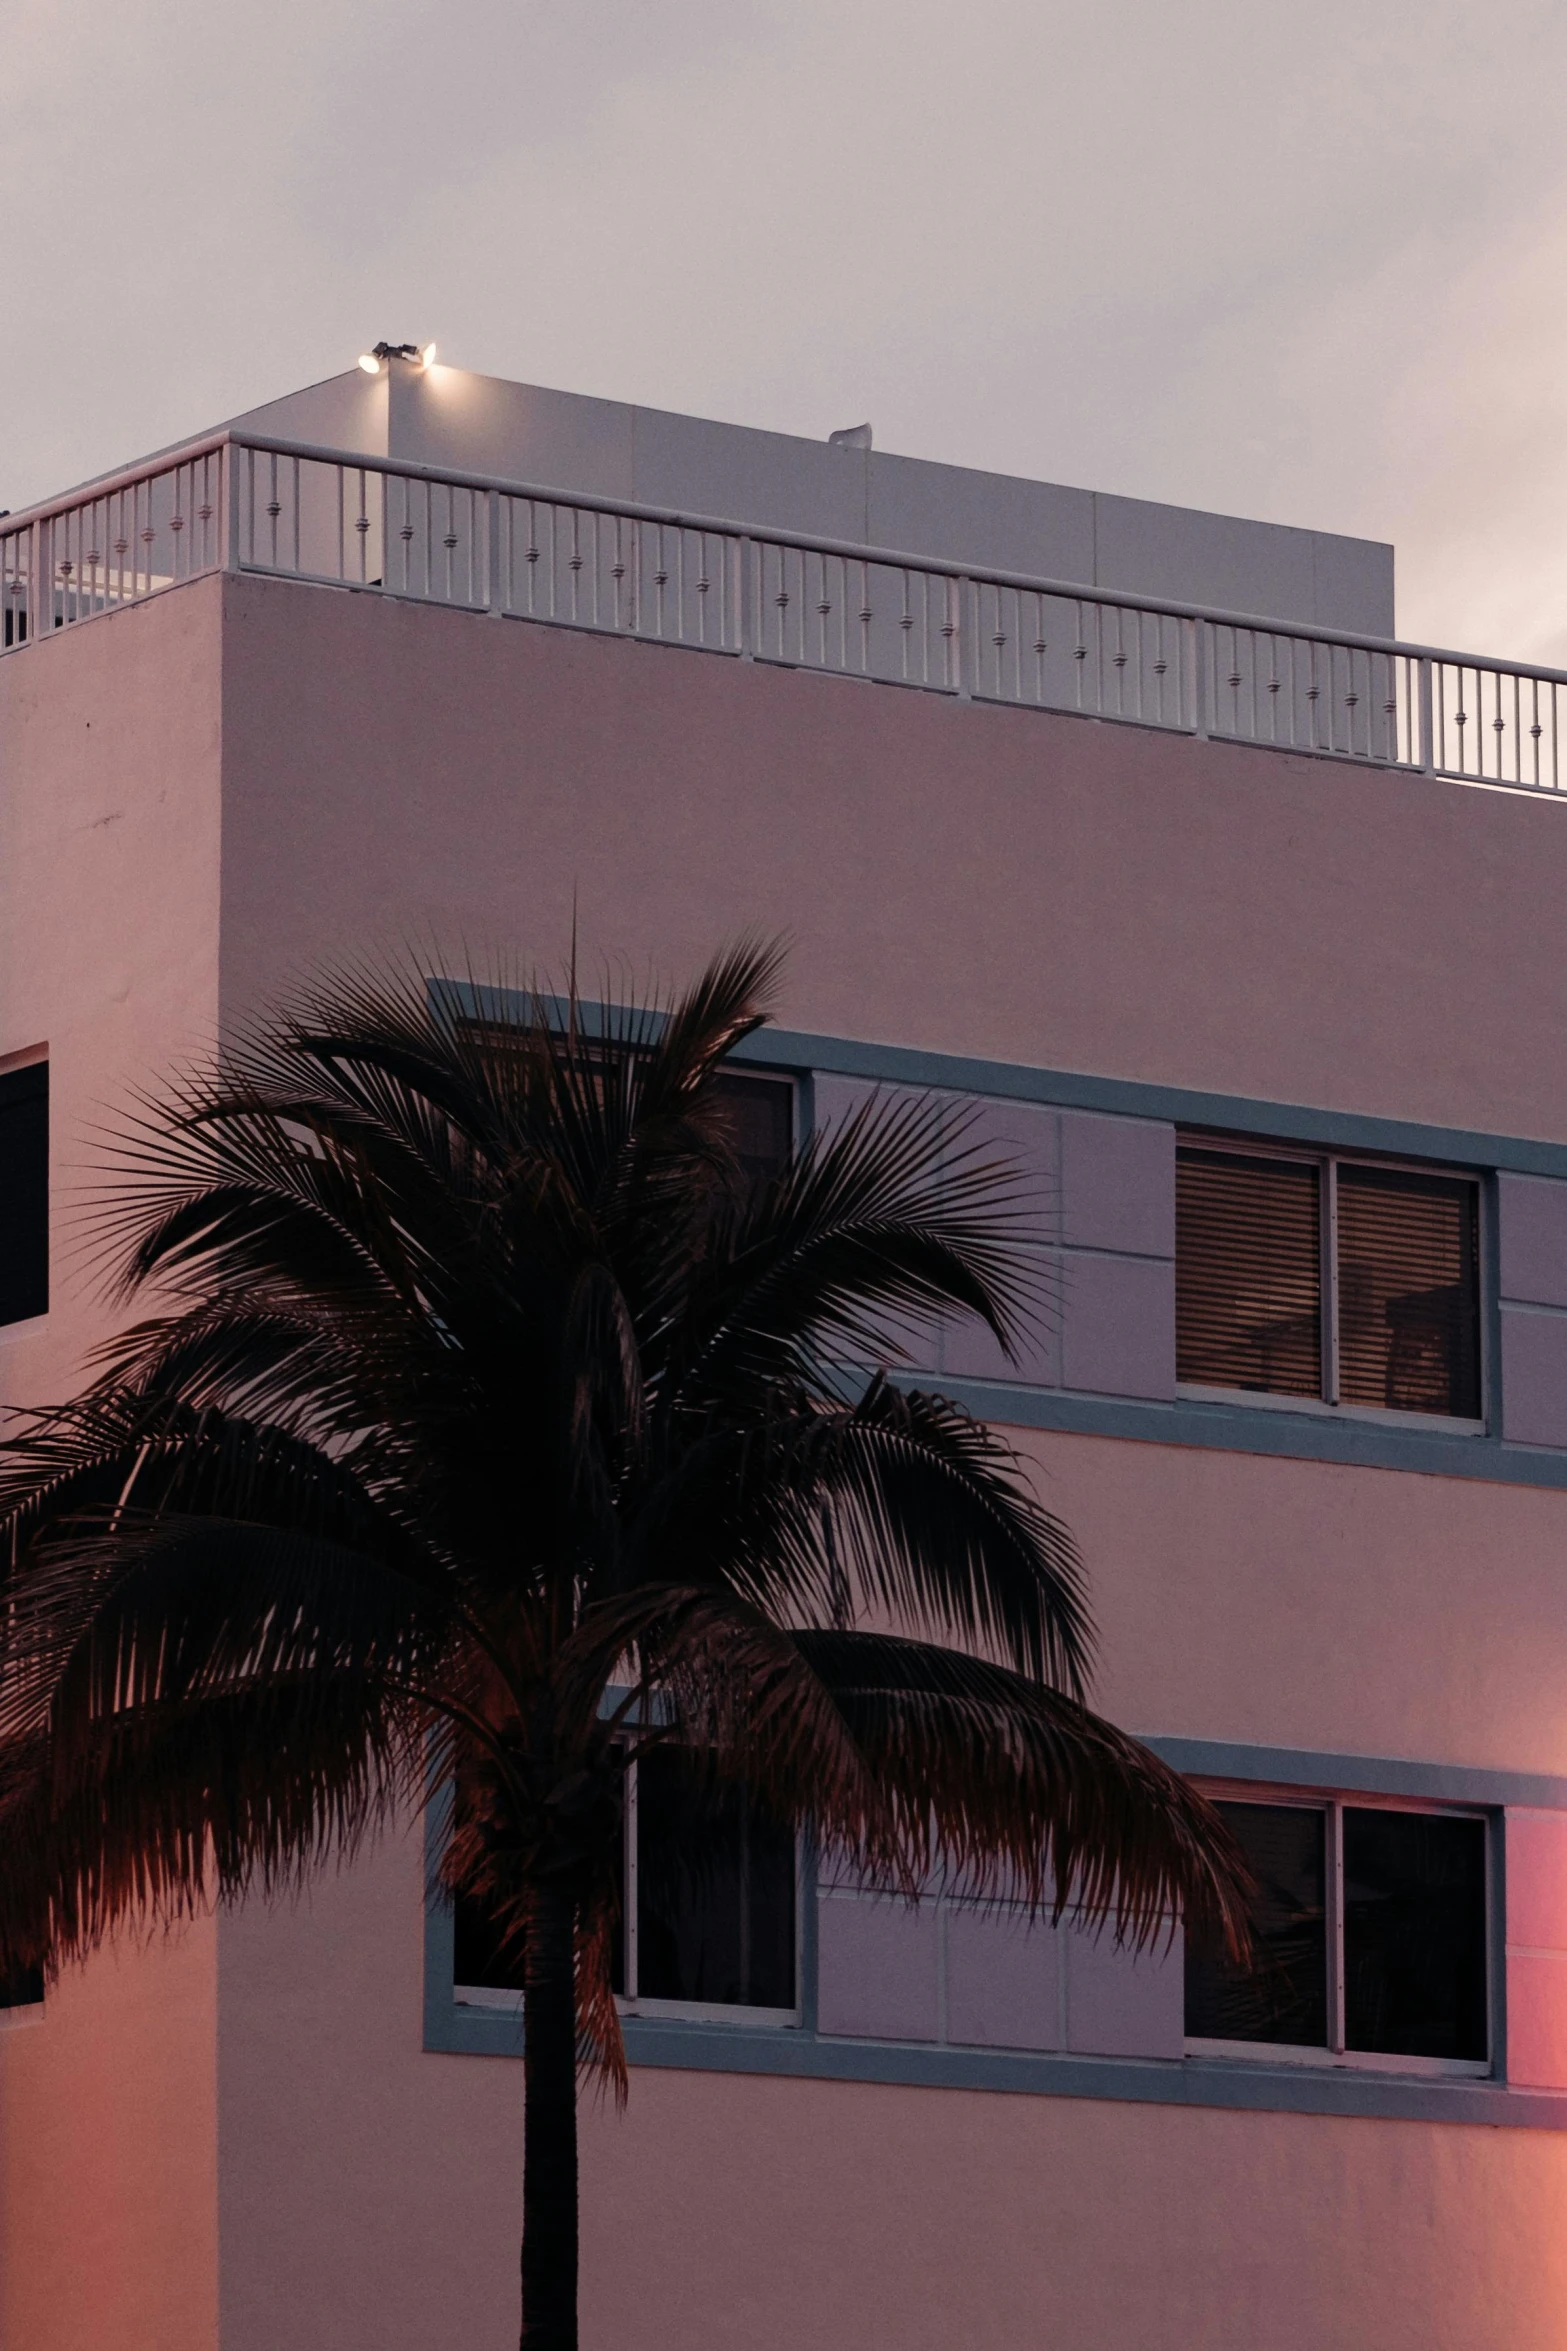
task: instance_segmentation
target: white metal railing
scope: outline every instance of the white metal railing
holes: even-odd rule
[[[209,570],[250,571],[940,692],[954,697],[1047,709],[1502,786],[1567,795],[1567,672],[950,564],[938,560],[252,436],[217,435],[0,524],[0,651],[127,605]]]

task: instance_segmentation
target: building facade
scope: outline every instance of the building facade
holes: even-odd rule
[[[874,1088],[935,1090],[1037,1179],[1040,1269],[1059,1310],[1018,1363],[953,1325],[909,1368],[1006,1427],[1085,1550],[1101,1637],[1095,1702],[1230,1804],[1265,1889],[1263,1968],[1239,1984],[1171,1943],[1148,1957],[934,1896],[914,1909],[872,1902],[803,1855],[756,1852],[748,1892],[694,1926],[658,1890],[678,1808],[650,1784],[628,1837],[627,2112],[584,2110],[584,2341],[913,2348],[1071,2341],[1089,2351],[1541,2351],[1567,2343],[1567,1080],[1567,990],[1553,952],[1567,869],[1557,731],[1567,680],[1396,642],[1390,549],[623,408],[392,358],[0,524],[0,1398],[57,1401],[107,1326],[73,1223],[102,1111],[214,1041],[303,969],[414,937],[560,964],[571,930],[636,973],[685,974],[742,927],[792,936],[785,1023],[743,1049],[795,1131],[833,1122]],[[425,1830],[416,1824],[291,1908],[250,1908],[119,1947],[0,2013],[0,2338],[10,2351],[405,2351],[512,2339],[521,2177],[519,2017],[469,1938],[426,1899]]]

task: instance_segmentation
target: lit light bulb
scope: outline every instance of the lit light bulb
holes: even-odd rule
[[[381,371],[382,363],[379,357],[372,353],[364,353],[359,356],[358,363],[359,368],[370,375],[378,375]]]
[[[433,341],[423,347],[421,355],[422,364],[426,369],[435,363],[437,347]]]

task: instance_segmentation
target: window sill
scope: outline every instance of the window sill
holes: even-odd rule
[[[1494,2069],[1489,2061],[1456,2060],[1359,2051],[1333,2051],[1318,2047],[1195,2039],[1185,2041],[1186,2059],[1254,2068],[1308,2070],[1330,2075],[1368,2075],[1423,2079],[1458,2080],[1494,2079]]]
[[[799,2008],[787,2009],[711,2003],[691,2003],[640,1998],[633,2002],[617,1996],[617,2009],[623,2020],[725,2026],[741,2029],[783,2030],[802,2026],[802,2014]]]
[[[1430,1413],[1414,1413],[1350,1404],[1330,1404],[1322,1399],[1259,1390],[1178,1383],[1174,1392],[1178,1401],[1227,1406],[1232,1409],[1292,1414],[1329,1422],[1352,1422],[1366,1427],[1429,1431],[1447,1437],[1458,1435],[1482,1437],[1489,1433],[1486,1420]]]
[[[716,2003],[693,2003],[647,1999],[629,2000],[616,1995],[616,2010],[623,2020],[726,2026],[741,2029],[798,2029],[803,2021],[799,2007],[787,2009]],[[524,1995],[516,1989],[456,1985],[452,1994],[457,2007],[520,2018]]]

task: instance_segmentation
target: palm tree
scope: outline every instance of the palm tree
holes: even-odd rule
[[[576,2345],[578,2066],[625,2078],[610,1973],[627,1766],[669,1745],[846,1855],[871,1884],[914,1896],[936,1866],[1058,1916],[1063,1905],[1145,1942],[1180,1908],[1194,1928],[1242,1939],[1243,1881],[1225,1830],[1194,1790],[1082,1703],[1091,1638],[1077,1553],[997,1437],[943,1398],[843,1368],[883,1358],[888,1320],[974,1313],[1010,1345],[1033,1308],[1013,1245],[1027,1218],[1016,1177],[986,1160],[937,1102],[875,1103],[762,1179],[743,1173],[729,1126],[724,1057],[765,1018],[777,953],[743,944],[664,1010],[629,1003],[600,1016],[530,991],[443,986],[421,969],[350,973],[307,991],[203,1073],[144,1103],[119,1133],[98,1226],[122,1302],[148,1292],[154,1311],[105,1344],[75,1402],[25,1418],[0,1488],[11,1565],[0,1666],[0,1967],[75,1960],[132,1914],[178,1918],[213,1900],[277,1893],[433,1798],[457,1796],[444,1887],[481,1903],[520,1957],[525,2013],[524,2351]]]

